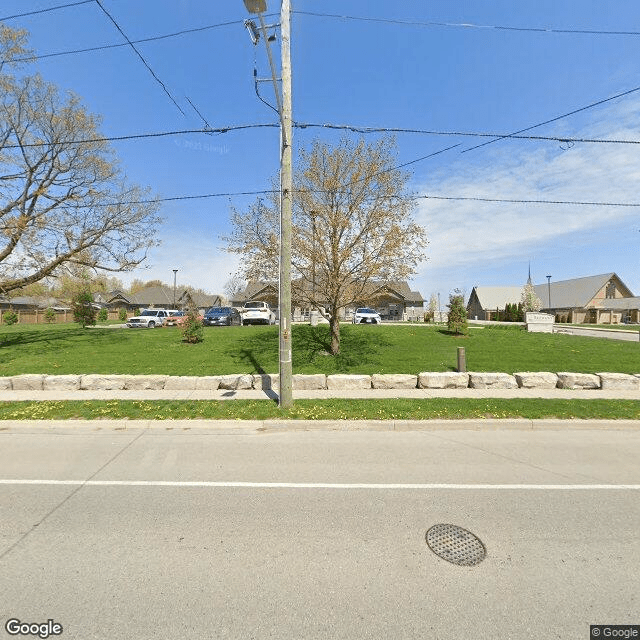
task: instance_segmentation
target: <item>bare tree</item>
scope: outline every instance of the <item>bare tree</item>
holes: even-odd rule
[[[147,249],[158,244],[153,238],[160,220],[156,215],[158,204],[142,202],[149,199],[148,192],[135,185],[127,184],[112,152],[98,131],[99,119],[86,112],[78,97],[71,94],[61,97],[56,88],[38,76],[14,76],[2,72],[0,79],[0,293],[5,293],[58,274],[67,267],[81,267],[116,272],[131,270],[145,259]],[[0,56],[5,63],[23,51],[21,33],[4,27],[0,31]]]
[[[240,294],[246,290],[246,283],[242,276],[236,273],[230,277],[224,285],[223,291],[230,304],[233,300],[237,300]]]
[[[370,299],[381,281],[404,280],[414,273],[427,243],[425,230],[413,221],[414,199],[405,190],[410,175],[397,169],[395,142],[387,137],[369,145],[363,141],[353,142],[345,138],[335,148],[316,140],[308,151],[301,151],[294,183],[293,239],[292,246],[292,294],[298,304],[325,311],[330,323],[332,354],[340,351],[340,309]],[[277,203],[258,200],[246,212],[232,211],[232,235],[226,238],[228,250],[243,255],[241,274],[246,279],[275,280],[278,272],[279,240],[279,216]]]

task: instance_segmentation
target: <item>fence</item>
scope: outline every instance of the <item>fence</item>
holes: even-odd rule
[[[46,316],[46,310],[42,309],[37,309],[33,310],[13,310],[18,317],[18,324],[48,324]],[[71,310],[54,310],[55,318],[51,324],[60,324],[73,322],[73,314]],[[119,320],[119,310],[109,310],[107,316],[107,320]],[[4,325],[4,314],[10,309],[4,309],[0,311],[0,325]],[[129,311],[128,316],[133,315]]]

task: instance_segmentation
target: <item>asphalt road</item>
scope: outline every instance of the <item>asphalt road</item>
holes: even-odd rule
[[[640,624],[640,431],[631,429],[511,430],[442,430],[411,432],[307,432],[232,434],[212,431],[116,430],[92,427],[45,432],[29,428],[0,432],[0,618],[3,635],[7,619],[41,623],[50,619],[64,627],[61,639],[267,638],[403,638],[476,639],[589,638],[589,624]],[[436,523],[452,523],[470,530],[484,542],[488,556],[476,567],[458,567],[436,556],[425,543],[425,532]]]

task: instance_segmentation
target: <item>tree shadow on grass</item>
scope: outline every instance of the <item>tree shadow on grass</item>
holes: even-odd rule
[[[347,371],[360,366],[379,362],[379,349],[389,346],[390,343],[375,331],[375,327],[354,328],[349,325],[341,326],[341,352],[335,356],[331,356],[330,351],[331,339],[329,327],[325,325],[313,327],[309,325],[295,325],[293,329],[292,338],[293,366],[306,368],[313,366],[320,372],[326,373]],[[250,366],[255,373],[262,374],[278,371],[279,341],[277,332],[262,331],[249,334],[228,354],[234,361]]]

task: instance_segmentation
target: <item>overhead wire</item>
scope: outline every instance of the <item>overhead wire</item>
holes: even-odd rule
[[[240,25],[244,23],[243,19],[225,22],[182,30],[175,32],[129,41],[134,44],[137,44],[161,40],[217,28],[233,25]],[[124,43],[117,43],[92,47],[56,52],[45,54],[27,56],[20,58],[16,58],[12,61],[18,62],[22,62],[74,54],[104,50],[129,46],[129,42]],[[277,14],[265,14],[265,17],[272,17]],[[86,2],[92,2],[95,0],[83,0]]]
[[[108,11],[104,7],[100,0],[93,0],[111,21],[149,71],[153,77],[160,85],[166,94],[181,113],[186,117],[185,113],[178,103],[169,91],[166,86],[156,74],[140,52],[124,32],[118,23]]]
[[[49,12],[65,8],[86,4],[93,3],[94,0],[81,0],[79,1],[55,6],[43,9],[31,11],[4,17],[0,18],[0,22],[1,22],[17,18]]]
[[[557,121],[606,103],[611,101],[640,91],[640,86],[629,90],[624,91],[604,99],[599,100],[561,115],[551,118],[539,123],[519,130],[507,135],[498,137],[494,140],[488,141],[478,145],[465,149],[460,153],[464,153],[492,144],[508,137],[513,137],[517,135],[531,130]]]
[[[512,204],[558,205],[636,208],[640,207],[640,202],[587,201],[503,198],[492,198],[477,196],[450,196],[423,194],[409,196],[414,199],[424,199],[454,201],[467,201]],[[167,202],[226,197],[255,196],[280,193],[275,189],[245,191],[173,196],[168,197],[144,199],[131,201],[119,201],[93,204],[101,207],[140,204],[153,204]],[[316,193],[334,193],[331,191],[317,189],[312,191]],[[66,208],[83,208],[82,205],[62,205]],[[294,193],[303,191],[294,189]],[[350,184],[358,183],[354,181]],[[303,192],[308,193],[308,189]]]
[[[370,22],[423,27],[439,27],[507,31],[561,34],[599,35],[622,36],[640,36],[640,31],[610,30],[584,29],[563,29],[543,27],[520,27],[501,25],[487,25],[471,23],[460,23],[437,21],[418,21],[360,16],[293,10],[293,14],[345,20]]]

